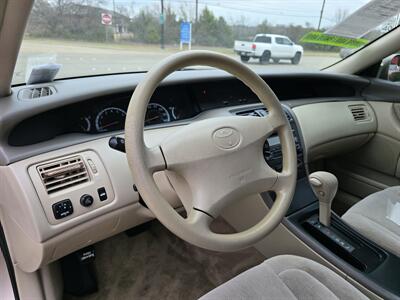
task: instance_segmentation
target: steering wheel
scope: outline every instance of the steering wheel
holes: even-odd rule
[[[144,201],[159,221],[180,238],[197,246],[216,251],[233,251],[252,246],[268,234],[281,222],[289,207],[294,194],[297,172],[297,160],[293,134],[277,97],[265,82],[248,67],[227,56],[209,51],[188,51],[169,56],[148,72],[133,93],[128,109],[125,126],[125,142],[127,158],[134,181]],[[195,65],[208,66],[223,70],[233,75],[250,88],[267,108],[269,114],[265,117],[241,116],[230,116],[218,117],[192,122],[168,136],[158,146],[150,147],[145,145],[143,132],[146,111],[150,98],[161,81],[170,74],[179,69]],[[241,232],[230,234],[215,233],[210,228],[211,222],[229,205],[237,199],[266,191],[275,191],[276,198],[272,207],[262,220],[252,227]],[[171,207],[158,188],[153,176],[158,170],[177,175],[180,180],[175,181],[183,186],[173,186],[176,190],[180,189],[186,191],[181,199],[188,216],[183,217]],[[263,144],[274,131],[279,135],[283,156],[283,168],[281,172],[274,171],[266,162],[263,155]]]

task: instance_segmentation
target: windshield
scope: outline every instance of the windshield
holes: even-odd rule
[[[170,54],[191,49],[206,49],[226,54],[244,62],[257,71],[280,70],[287,71],[319,70],[340,60],[379,37],[399,24],[399,1],[383,0],[308,0],[304,1],[282,0],[250,1],[230,0],[66,0],[36,0],[25,33],[13,78],[13,84],[41,82],[39,78],[63,78],[105,74],[145,71]]]

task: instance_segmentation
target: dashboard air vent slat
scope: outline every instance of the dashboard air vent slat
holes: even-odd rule
[[[71,187],[84,183],[89,181],[89,176],[85,164],[83,160],[80,156],[77,156],[62,160],[61,160],[38,166],[37,169],[47,192],[49,194]]]
[[[265,116],[269,113],[268,112],[266,108],[255,108],[257,109],[253,109],[242,111],[237,112],[236,115],[243,116],[255,116],[260,117]]]
[[[52,87],[48,86],[42,86],[44,87],[27,88],[20,91],[18,95],[20,100],[28,100],[40,98],[52,95],[53,93],[54,95],[54,90]]]
[[[349,106],[350,111],[353,117],[354,121],[359,122],[372,120],[371,119],[368,109],[366,105],[360,104],[362,105],[353,105]]]
[[[268,110],[265,108],[257,108],[253,109],[236,112],[236,115],[241,116],[251,116],[262,117],[267,115],[268,114]],[[292,122],[293,120],[292,116],[285,110],[284,111],[284,112],[289,122]]]

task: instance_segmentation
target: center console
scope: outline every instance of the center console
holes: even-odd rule
[[[273,133],[264,143],[263,151],[265,160],[271,168],[279,172],[282,170],[282,156],[281,145],[279,137],[277,133]],[[298,172],[298,178],[300,179],[306,177],[306,171],[304,161],[304,156],[302,143],[301,136],[297,123],[290,109],[282,104],[282,107],[291,127],[295,143],[297,156]],[[242,110],[232,110],[231,113],[240,116],[254,116],[263,117],[268,115],[268,111],[264,106],[258,105],[253,108]]]
[[[296,145],[298,160],[298,178],[295,193],[290,207],[283,223],[288,229],[317,253],[374,293],[386,299],[400,299],[400,258],[387,251],[378,245],[365,238],[349,226],[335,213],[331,214],[330,224],[326,226],[320,222],[319,202],[308,179],[307,166],[304,160],[304,155],[301,131],[297,124],[296,119],[290,109],[283,107],[291,125]],[[265,159],[270,166],[278,171],[282,169],[282,155],[278,136],[272,135],[266,142],[264,148]],[[275,194],[267,192],[262,194],[264,201],[269,207],[273,205]]]
[[[275,133],[270,136],[265,143],[263,149],[264,153],[264,157],[267,163],[275,170],[280,172],[282,169],[282,154],[280,141],[279,136]],[[302,178],[306,176],[306,172],[305,167],[303,153],[303,148],[301,144],[301,139],[297,125],[293,116],[290,112],[289,109],[284,107],[284,111],[287,118],[291,127],[294,138],[296,149],[297,156],[298,174],[298,178]]]
[[[291,214],[285,218],[283,223],[298,237],[316,252],[336,266],[341,269],[352,278],[360,283],[372,291],[386,299],[399,299],[400,295],[400,258],[382,248],[378,245],[365,238],[349,226],[336,214],[332,212],[331,221],[331,225],[327,227],[320,223],[318,219],[319,212],[318,207],[318,202],[315,198],[316,201],[309,205]]]

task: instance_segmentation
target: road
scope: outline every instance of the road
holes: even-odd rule
[[[55,62],[62,65],[58,78],[110,73],[133,72],[148,70],[157,62],[171,54],[179,50],[173,47],[169,47],[164,50],[159,49],[156,45],[122,45],[64,41],[50,40],[25,40],[22,45],[20,54],[17,63],[13,81],[15,83],[20,83],[25,82],[25,74],[30,65],[37,64],[43,64],[49,62]],[[288,61],[282,61],[277,64],[260,65],[257,60],[251,60],[248,64],[251,68],[257,71],[279,70],[284,71],[318,70],[335,62],[340,58],[337,53],[310,53],[306,51],[299,65],[293,65]],[[230,49],[216,48],[207,48],[218,51],[239,59],[238,55],[234,55]]]

